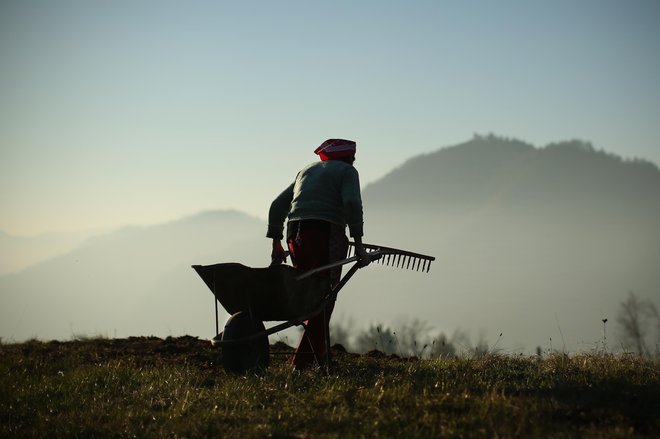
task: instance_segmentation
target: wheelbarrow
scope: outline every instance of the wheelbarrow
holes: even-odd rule
[[[251,268],[238,263],[224,263],[192,266],[214,295],[216,335],[211,341],[213,345],[222,348],[222,363],[226,371],[238,373],[262,370],[268,368],[270,347],[267,336],[294,326],[304,326],[307,320],[324,312],[328,304],[335,301],[338,293],[357,271],[359,266],[354,243],[349,241],[349,250],[347,258],[307,271],[303,271],[283,264],[260,268]],[[378,245],[363,244],[372,262],[417,271],[428,272],[434,257]],[[330,278],[322,272],[350,263],[354,264],[333,288],[330,284]],[[218,313],[218,301],[231,316],[226,323],[223,331],[219,334]],[[267,329],[263,321],[285,321]],[[330,344],[329,333],[325,333],[326,352],[329,352]]]

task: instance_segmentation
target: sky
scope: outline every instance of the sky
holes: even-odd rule
[[[660,165],[660,3],[654,0],[456,1],[181,1],[0,0],[0,231],[25,236],[51,231],[106,230],[125,225],[161,223],[208,209],[237,209],[265,219],[271,200],[292,180],[299,168],[316,159],[312,151],[326,138],[341,137],[358,141],[357,162],[362,185],[375,181],[411,157],[469,140],[476,133],[513,137],[541,147],[552,142],[575,139],[591,141],[594,147],[627,158],[644,158]]]

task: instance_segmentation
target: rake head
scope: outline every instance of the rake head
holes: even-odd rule
[[[407,251],[383,246],[365,243],[363,245],[372,257],[373,262],[378,264],[417,271],[427,272],[430,270],[431,262],[435,260],[435,257]],[[355,257],[355,244],[349,241],[349,248],[347,258]]]

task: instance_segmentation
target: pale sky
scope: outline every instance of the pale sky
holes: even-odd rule
[[[270,201],[291,181],[300,167],[316,159],[312,150],[328,137],[345,137],[358,142],[358,167],[363,185],[376,180],[412,156],[468,140],[476,133],[513,137],[538,145],[576,138],[593,142],[594,147],[629,158],[640,157],[660,164],[660,4],[657,0],[440,1],[183,1],[0,0],[0,230],[21,236],[54,230],[107,229],[129,224],[159,223],[207,209],[234,208],[265,219]]]

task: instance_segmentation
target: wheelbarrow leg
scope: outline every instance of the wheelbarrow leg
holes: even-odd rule
[[[216,334],[219,334],[219,329],[218,310],[218,301],[215,295],[214,294],[215,310],[215,324]]]
[[[323,318],[325,323],[324,327],[325,349],[325,365],[326,373],[330,373],[330,359],[331,355],[330,344],[330,340],[329,319],[327,315],[327,306],[323,310]]]
[[[218,297],[217,299],[215,280],[213,282],[213,293],[215,309],[215,321],[216,336],[217,338],[220,334],[219,329],[218,306]]]

